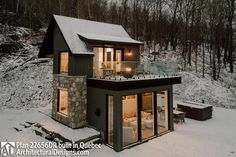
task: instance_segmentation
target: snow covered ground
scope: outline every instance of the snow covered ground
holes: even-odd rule
[[[41,125],[45,128],[51,132],[55,132],[60,134],[67,139],[71,140],[72,141],[76,141],[80,139],[84,139],[94,135],[98,135],[100,133],[95,130],[87,127],[79,129],[73,129],[66,126],[52,119],[50,115],[51,111],[51,106],[47,106],[42,108],[36,109],[31,109],[27,111],[11,109],[11,110],[0,111],[0,124],[1,128],[0,133],[0,141],[5,141],[28,142],[39,142],[48,141],[43,137],[41,137],[35,134],[35,130],[37,130],[43,132],[34,125],[30,127],[27,126],[31,126],[28,123],[28,122]]]
[[[236,127],[235,123],[236,115],[236,110],[224,109],[215,107],[213,114],[213,118],[209,120],[203,122],[189,119],[186,118],[186,124],[182,124],[175,125],[175,131],[149,141],[148,142],[134,147],[123,151],[124,152],[116,153],[109,148],[105,146],[101,150],[91,151],[92,156],[108,156],[106,155],[113,156],[140,157],[147,156],[170,157],[236,157]]]
[[[175,131],[156,138],[144,143],[118,153],[103,144],[101,149],[90,149],[90,156],[98,157],[109,156],[118,157],[122,156],[131,157],[155,156],[162,157],[229,157],[236,157],[236,127],[235,123],[236,115],[236,110],[215,107],[213,113],[213,118],[206,121],[197,121],[186,118],[186,124],[175,124]],[[47,128],[49,127],[55,131],[59,131],[66,136],[69,134],[74,137],[78,136],[87,137],[85,136],[96,134],[96,131],[86,128],[79,131],[75,134],[72,133],[73,129],[68,128],[54,121],[46,115],[42,114],[37,110],[34,109],[27,111],[12,110],[0,111],[0,124],[1,128],[0,135],[0,141],[18,141],[27,143],[28,142],[46,142],[46,139],[36,135],[31,128],[25,128],[19,124],[23,124],[27,121],[42,123]],[[12,127],[16,127],[22,131],[18,132]]]

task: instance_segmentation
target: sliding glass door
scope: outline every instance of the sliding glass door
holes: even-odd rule
[[[124,54],[123,49],[119,49],[110,47],[111,48],[103,47],[94,47],[93,50],[94,50],[93,65],[93,75],[96,76],[107,76],[112,75],[121,71],[121,66]]]
[[[107,104],[108,110],[108,136],[107,138],[109,139],[107,140],[109,145],[113,146],[113,106],[114,108],[113,100],[113,96],[108,96],[108,106]]]
[[[141,126],[142,140],[143,140],[150,137],[154,136],[155,132],[154,134],[154,94],[150,92],[151,93],[143,93],[142,96],[141,113]]]
[[[132,95],[126,95],[122,96],[122,114],[122,143],[123,147],[139,142],[142,142],[151,138],[152,137],[165,133],[169,130],[169,119],[168,90],[162,90],[164,91],[152,92],[143,93],[139,93]],[[113,110],[114,112],[113,96],[108,96],[107,103],[108,103],[107,108],[108,120],[107,127],[108,131],[108,136],[107,140],[109,145],[113,146],[113,130],[114,120],[114,115]]]
[[[157,103],[156,101],[157,108],[156,106],[157,110],[157,133],[160,134],[161,134],[169,130],[169,129],[168,125],[169,127],[168,121],[169,123],[168,114],[168,92],[166,89],[165,91],[157,92],[156,97]]]
[[[128,95],[122,97],[122,105],[123,111],[122,115],[123,119],[123,146],[126,146],[130,144],[134,143],[138,141],[138,110],[137,106],[138,102],[138,96],[136,95]]]

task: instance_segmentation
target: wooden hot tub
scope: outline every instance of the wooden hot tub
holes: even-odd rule
[[[212,110],[213,110],[211,105],[204,104],[200,103],[190,102],[178,102],[177,104],[177,108],[184,112],[186,112],[186,116],[185,117],[193,119],[202,121],[212,118]]]

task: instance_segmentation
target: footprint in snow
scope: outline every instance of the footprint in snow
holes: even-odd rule
[[[12,127],[18,132],[22,131],[22,130],[15,127]]]

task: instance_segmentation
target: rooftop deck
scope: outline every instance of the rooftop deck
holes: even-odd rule
[[[98,77],[88,78],[87,84],[88,82],[88,87],[102,88],[104,89],[115,90],[119,91],[120,90],[124,90],[141,88],[145,88],[157,86],[161,86],[177,84],[181,83],[181,77],[178,75],[175,74],[171,75],[161,75],[163,76],[157,75],[135,75],[131,78],[125,78],[125,77],[120,75],[114,76]]]

